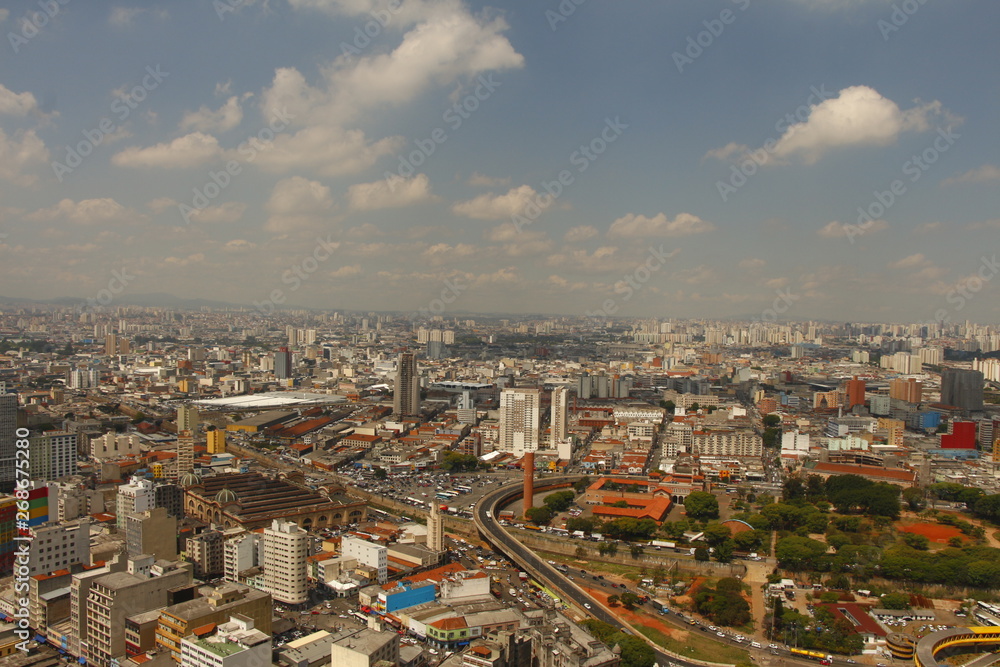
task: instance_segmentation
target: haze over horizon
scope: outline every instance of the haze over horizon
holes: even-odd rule
[[[160,293],[232,303],[411,313],[441,300],[440,314],[467,312],[733,319],[785,304],[780,319],[866,321],[1000,321],[995,281],[1000,167],[996,85],[989,85],[1000,51],[994,34],[1000,15],[997,3],[903,3],[886,0],[734,0],[623,6],[573,0],[492,4],[456,0],[220,0],[181,6],[161,1],[93,5],[69,2],[41,21],[35,4],[0,11],[7,55],[0,63],[0,295],[30,299],[89,298],[110,290],[120,304],[133,295]]]

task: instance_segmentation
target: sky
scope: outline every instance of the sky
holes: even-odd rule
[[[427,316],[483,312],[586,316],[878,321],[1000,321],[997,249],[1000,226],[999,42],[1000,4],[990,0],[630,0],[516,0],[493,4],[469,0],[213,0],[130,3],[43,0],[0,11],[0,296],[96,299],[107,307],[150,292],[252,305],[263,314],[290,307],[403,312]]]

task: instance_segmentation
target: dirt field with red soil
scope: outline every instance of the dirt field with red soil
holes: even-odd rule
[[[633,626],[646,626],[664,633],[679,641],[685,641],[689,634],[686,630],[679,629],[646,614],[640,614],[627,610],[621,606],[611,607],[607,604],[608,594],[600,590],[581,586],[587,593],[598,600],[615,615]]]
[[[947,544],[950,538],[957,536],[965,540],[966,538],[958,528],[934,523],[902,521],[896,524],[896,529],[902,532],[913,533],[926,536],[932,542],[942,544]]]

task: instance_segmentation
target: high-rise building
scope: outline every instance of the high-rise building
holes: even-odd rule
[[[185,474],[194,472],[194,436],[193,431],[188,430],[178,431],[177,438],[177,462],[176,473],[179,478]]]
[[[126,518],[131,514],[145,512],[155,508],[155,497],[154,486],[151,481],[133,476],[127,484],[119,486],[117,490],[116,513],[116,525],[120,531],[124,531],[126,527]]]
[[[263,558],[262,550],[263,544],[262,538],[259,534],[245,532],[226,540],[223,549],[224,567],[224,578],[228,581],[239,582],[239,573],[261,565]]]
[[[12,573],[14,561],[15,538],[18,534],[16,527],[17,499],[13,496],[0,495],[0,577],[6,577]]]
[[[537,451],[539,443],[540,402],[540,393],[538,389],[522,388],[503,389],[500,397],[499,434],[497,450],[520,456],[529,451]]]
[[[973,370],[948,368],[943,370],[941,377],[941,402],[946,405],[955,406],[965,411],[982,411],[984,402],[984,377],[982,372]]]
[[[552,392],[550,423],[552,448],[555,448],[558,443],[567,439],[568,417],[568,389],[565,387],[557,387]]]
[[[409,352],[404,352],[399,354],[397,372],[394,390],[394,413],[399,416],[415,416],[420,414],[420,395],[419,378],[415,355]]]
[[[225,535],[217,530],[207,530],[186,540],[185,549],[187,556],[187,560],[195,565],[194,576],[201,579],[211,579],[223,575],[225,570]]]
[[[305,603],[308,599],[307,577],[308,573],[307,564],[310,541],[308,533],[293,522],[276,519],[269,528],[263,530],[263,572],[265,585],[274,600],[284,604],[295,605]]]
[[[16,394],[3,392],[0,396],[0,492],[10,492],[14,491],[16,446],[17,414],[18,398]]]
[[[151,555],[157,560],[175,560],[178,554],[177,543],[177,519],[170,516],[167,510],[162,507],[155,507],[147,511],[129,514],[126,518],[126,526],[125,530],[127,551],[129,556],[134,557],[144,554]]]
[[[274,373],[276,378],[281,379],[287,379],[292,377],[292,357],[291,353],[287,347],[280,347],[274,356]]]
[[[427,545],[429,549],[440,552],[445,550],[444,539],[443,520],[440,511],[440,507],[437,502],[433,502],[429,513],[427,527]]]
[[[889,395],[891,399],[901,400],[910,403],[922,403],[923,383],[913,378],[897,378],[890,381],[889,390]]]
[[[29,473],[31,480],[50,481],[76,474],[78,470],[77,445],[77,434],[63,431],[50,431],[34,435],[29,438],[29,460],[30,464]]]
[[[226,445],[225,430],[219,429],[207,430],[207,454],[226,454]]]
[[[90,523],[89,519],[67,523],[51,522],[32,529],[33,538],[29,545],[29,555],[28,560],[29,576],[40,575],[47,575],[60,569],[67,569],[75,565],[90,563]]]
[[[194,406],[189,405],[181,406],[177,409],[177,430],[182,432],[186,430],[196,432],[198,427],[200,416],[198,409]]]
[[[851,380],[847,381],[846,393],[847,399],[846,409],[849,410],[858,405],[864,406],[865,402],[865,398],[866,384],[865,380],[859,380],[855,375]]]

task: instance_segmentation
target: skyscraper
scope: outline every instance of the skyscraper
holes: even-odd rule
[[[847,404],[845,407],[849,410],[858,405],[864,406],[865,400],[866,382],[854,376],[852,380],[847,381]]]
[[[984,400],[984,377],[982,372],[973,370],[948,368],[941,373],[941,402],[946,405],[956,406],[966,411],[982,411]]]
[[[432,503],[427,525],[427,547],[432,550],[440,552],[445,550],[444,541],[443,521],[440,511],[440,507],[437,502]]]
[[[206,432],[207,442],[207,454],[222,454],[226,453],[226,431],[221,429],[213,429]]]
[[[308,590],[307,585],[309,546],[309,534],[295,523],[276,518],[269,528],[264,529],[263,568],[264,579],[267,590],[275,601],[291,605],[302,604],[308,600]]]
[[[198,409],[193,406],[180,406],[177,411],[177,427],[178,431],[188,430],[193,432],[197,430],[200,417]]]
[[[533,452],[538,449],[539,441],[540,401],[540,393],[538,389],[520,388],[503,389],[500,398],[499,439],[497,445],[498,451],[510,452],[518,457],[529,451]]]
[[[280,347],[274,356],[274,374],[279,379],[286,379],[292,377],[292,360],[290,350],[286,347]]]
[[[186,473],[194,473],[194,435],[192,431],[187,430],[177,432],[177,467],[176,471],[178,478]]]
[[[556,447],[557,443],[564,441],[567,437],[567,420],[568,398],[568,389],[565,387],[557,387],[552,392],[550,421],[551,439],[551,444],[552,448]]]
[[[0,492],[9,492],[13,490],[15,465],[16,437],[16,424],[18,400],[16,394],[3,392],[0,396]]]
[[[418,377],[415,355],[409,352],[404,352],[399,354],[397,372],[394,390],[394,414],[401,416],[412,416],[420,414],[419,375]]]

